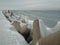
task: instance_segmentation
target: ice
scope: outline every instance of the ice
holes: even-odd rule
[[[0,11],[0,45],[28,45],[26,41],[25,40],[22,35],[21,35],[16,31],[11,31],[9,28],[13,25],[10,25],[10,22],[6,19],[2,13],[2,11]]]

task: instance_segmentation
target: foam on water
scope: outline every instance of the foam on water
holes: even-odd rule
[[[7,22],[7,20],[2,13],[2,11],[0,11],[0,45],[28,45],[26,41],[25,40],[22,35],[21,35],[17,32],[12,31],[9,29],[11,25],[10,24],[8,20]]]
[[[28,28],[32,29],[33,27],[33,20],[28,20],[27,25],[28,23]]]
[[[58,21],[57,25],[53,28],[51,28],[47,27],[41,19],[39,19],[39,23],[41,36],[44,37],[45,37],[55,32],[60,31],[60,21]]]

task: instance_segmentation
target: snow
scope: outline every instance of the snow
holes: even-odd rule
[[[8,20],[6,19],[2,13],[2,11],[0,11],[0,45],[30,45],[28,44],[27,43],[23,37],[24,36],[20,35],[17,31],[13,31],[9,28],[12,26]]]

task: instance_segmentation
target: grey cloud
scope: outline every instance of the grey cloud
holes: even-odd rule
[[[32,10],[36,10],[34,9],[39,10],[60,10],[60,0],[0,0],[0,9],[11,9],[24,10],[30,10],[28,9]]]

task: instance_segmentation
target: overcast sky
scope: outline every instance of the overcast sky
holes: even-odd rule
[[[16,9],[21,10],[60,10],[60,0],[0,0],[0,9],[15,9],[18,10]]]

